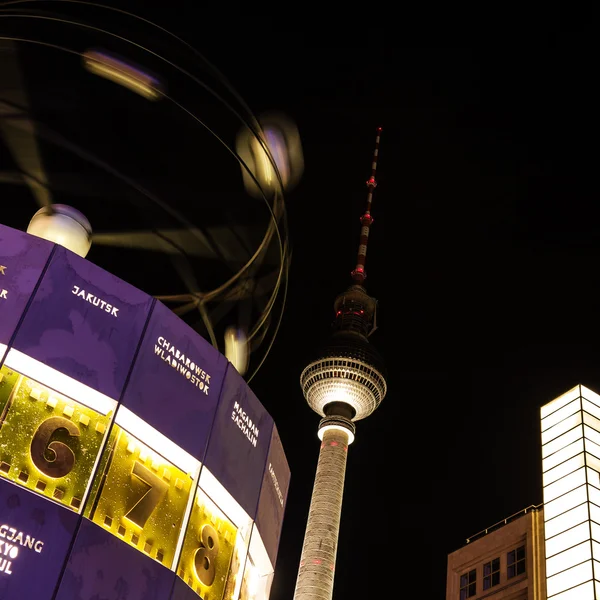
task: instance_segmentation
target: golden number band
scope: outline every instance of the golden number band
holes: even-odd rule
[[[0,476],[79,512],[117,537],[170,568],[174,568],[175,550],[183,533],[183,543],[176,569],[179,576],[201,597],[219,598],[233,590],[239,570],[243,565],[244,544],[236,548],[237,528],[200,488],[193,488],[196,475],[182,471],[114,422],[110,429],[113,413],[101,414],[72,399],[65,397],[3,366],[0,370]],[[191,493],[195,497],[185,533],[182,528]]]

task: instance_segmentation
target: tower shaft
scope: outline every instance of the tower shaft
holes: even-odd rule
[[[334,574],[339,532],[349,436],[346,432],[340,429],[332,429],[324,432],[320,450],[302,552],[299,571],[293,600],[331,600],[333,593]]]

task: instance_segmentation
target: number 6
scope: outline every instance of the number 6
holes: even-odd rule
[[[63,417],[52,417],[41,423],[33,437],[30,448],[31,459],[35,466],[44,474],[52,478],[60,478],[65,476],[73,469],[75,462],[75,456],[71,448],[61,441],[53,441],[49,443],[51,436],[60,429],[65,429],[73,437],[80,436],[80,430],[72,421]]]

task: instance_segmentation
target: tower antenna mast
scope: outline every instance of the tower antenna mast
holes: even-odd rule
[[[362,225],[356,265],[353,271],[351,272],[352,278],[356,284],[362,285],[366,277],[366,272],[365,268],[367,248],[369,238],[370,228],[373,222],[371,214],[371,209],[374,191],[377,186],[376,177],[376,173],[380,139],[382,127],[378,127],[376,137],[375,146],[370,176],[366,183],[368,188],[367,203],[365,212],[361,218]]]

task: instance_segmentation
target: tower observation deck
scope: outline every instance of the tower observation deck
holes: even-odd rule
[[[369,416],[379,405],[386,395],[387,387],[383,359],[367,339],[375,328],[377,301],[369,296],[364,286],[366,253],[369,234],[372,223],[371,206],[376,183],[375,177],[381,128],[377,132],[371,175],[367,181],[368,193],[366,210],[361,219],[361,232],[356,266],[352,272],[352,285],[335,299],[334,308],[335,316],[331,336],[312,362],[302,371],[300,381],[304,395],[310,407],[322,417],[318,430],[321,445],[294,596],[294,600],[332,600],[333,588],[348,446],[355,440],[355,422]]]

